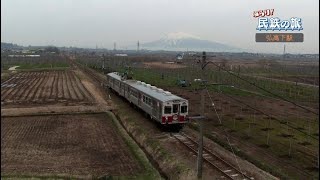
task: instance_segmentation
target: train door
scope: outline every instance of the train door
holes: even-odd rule
[[[125,97],[125,93],[124,95],[125,89],[125,84],[123,83],[121,83],[121,87],[120,91],[122,96]]]
[[[130,91],[130,89],[128,85],[126,85],[125,94],[127,98],[128,99],[129,99]]]
[[[120,96],[121,94],[121,83],[118,81],[117,80],[118,86],[118,87],[117,91]]]
[[[162,113],[163,115],[162,110],[162,103],[158,102],[157,101],[158,107],[157,106],[158,110],[158,117],[160,121],[162,118]]]
[[[120,86],[119,91],[121,96],[123,96],[123,91],[122,91],[124,84],[120,82]]]
[[[180,115],[180,104],[173,104],[172,108],[173,112],[172,110],[173,114],[173,119],[174,121],[178,121],[178,119]]]
[[[141,103],[142,95],[139,91],[138,93],[138,106],[141,106]]]
[[[158,113],[158,106],[159,104],[156,100],[152,99],[152,115],[155,117],[157,117]]]

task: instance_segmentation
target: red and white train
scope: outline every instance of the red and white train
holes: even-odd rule
[[[117,72],[113,72],[107,74],[108,81],[107,86],[126,99],[130,102],[134,104],[146,113],[153,119],[158,122],[162,124],[184,124],[188,122],[187,118],[188,112],[188,100],[185,99],[163,90],[140,81],[125,78]]]

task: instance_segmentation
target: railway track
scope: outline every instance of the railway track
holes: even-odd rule
[[[278,162],[279,160],[286,163],[286,167],[290,167],[294,169],[294,170],[299,176],[299,178],[311,179],[315,177],[314,176],[306,171],[305,171],[303,167],[294,165],[288,160],[279,158],[279,157],[273,155],[262,150],[257,149],[256,151],[262,156],[266,157],[274,162]],[[241,148],[243,147],[247,147],[248,149],[253,148],[257,148],[252,145],[244,141],[239,141],[239,138],[235,137],[234,136],[229,134],[228,137],[229,138],[231,143],[232,143],[236,142],[237,146],[244,151],[245,151],[246,148]],[[225,133],[217,128],[214,130],[216,134],[219,134],[225,138],[227,137],[222,134]],[[313,163],[316,164],[316,163],[317,162]]]
[[[209,150],[204,147],[203,148],[203,160],[212,166],[223,174],[222,178],[225,178],[235,180],[254,179],[253,177],[249,177],[247,174],[243,173],[237,168],[227,162]],[[185,134],[183,133],[179,133],[175,134],[171,134],[171,135],[186,147],[194,153],[197,154],[198,144],[198,143]]]
[[[235,167],[224,160],[207,149],[203,147],[203,157],[204,161],[208,163],[223,174],[222,178],[225,178],[234,180],[255,179],[252,177],[250,177],[244,173],[243,173]],[[196,142],[189,137],[183,133],[180,133],[176,134],[170,134],[194,153],[197,154],[197,150],[198,146],[197,142]],[[92,78],[98,82],[103,82],[100,77],[99,77],[90,70],[85,68],[83,68],[84,71],[89,74]]]
[[[204,148],[204,153],[203,157],[204,161],[218,170],[222,173],[224,178],[231,179],[255,179],[252,177],[250,177],[244,173],[241,173],[241,171],[232,165],[222,159],[208,150],[209,149]],[[198,146],[197,142],[196,142],[186,135],[181,133],[179,134],[172,134],[172,136],[194,153],[197,154]],[[91,69],[83,67],[80,68],[90,75],[93,79],[99,83],[104,82],[103,78],[100,77],[94,73]],[[312,177],[312,175],[311,174],[304,171],[302,171],[295,166],[292,166],[305,177]],[[270,157],[270,155],[266,153],[262,153],[270,158],[277,160],[272,156]],[[233,137],[230,138],[233,139]],[[248,146],[246,143],[245,144]]]
[[[102,78],[98,76],[88,68],[85,68],[81,67],[84,72],[90,75],[90,77],[91,77],[96,81],[100,83],[103,82]]]
[[[290,164],[290,161],[283,159],[280,160],[283,162],[287,162],[286,167],[292,167],[297,174],[299,174],[299,177],[304,178],[314,178],[314,176],[310,173],[304,170],[305,169],[300,166],[297,166],[293,164]],[[311,152],[307,147],[302,147],[306,149],[306,151],[302,151],[301,149],[297,149],[297,151],[306,155],[313,158],[314,159],[309,159],[315,164],[317,164],[318,157],[315,152]],[[228,137],[235,142],[236,142],[244,146],[251,148],[253,147],[252,145],[244,141],[239,141],[239,139],[230,134],[229,133]],[[269,153],[267,153],[262,150],[258,150],[262,155],[269,158],[269,159],[273,159],[274,162],[278,162],[279,160],[279,158]],[[215,128],[216,133],[222,135],[224,132],[218,128]],[[238,100],[233,97],[226,94],[224,95],[230,98],[230,99],[236,101],[234,102],[239,102],[239,100]],[[268,114],[267,114],[261,111],[259,112],[269,117],[273,117]],[[286,145],[280,142],[280,144],[281,144],[285,146]],[[249,105],[248,107],[252,109],[251,105],[250,107]]]

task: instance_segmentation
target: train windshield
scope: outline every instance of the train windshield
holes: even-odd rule
[[[187,113],[187,106],[181,106],[181,113]]]
[[[171,106],[165,106],[164,111],[165,114],[171,114]]]
[[[173,104],[173,113],[178,113],[179,109],[179,104]]]

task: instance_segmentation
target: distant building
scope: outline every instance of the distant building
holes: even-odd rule
[[[25,57],[25,55],[17,54],[13,55],[8,55],[8,57]]]
[[[18,55],[8,55],[8,57],[40,57],[40,55],[20,55],[16,54]]]
[[[118,56],[127,57],[129,55],[125,54],[116,54],[113,56]]]
[[[24,55],[27,57],[40,57],[40,55]]]

